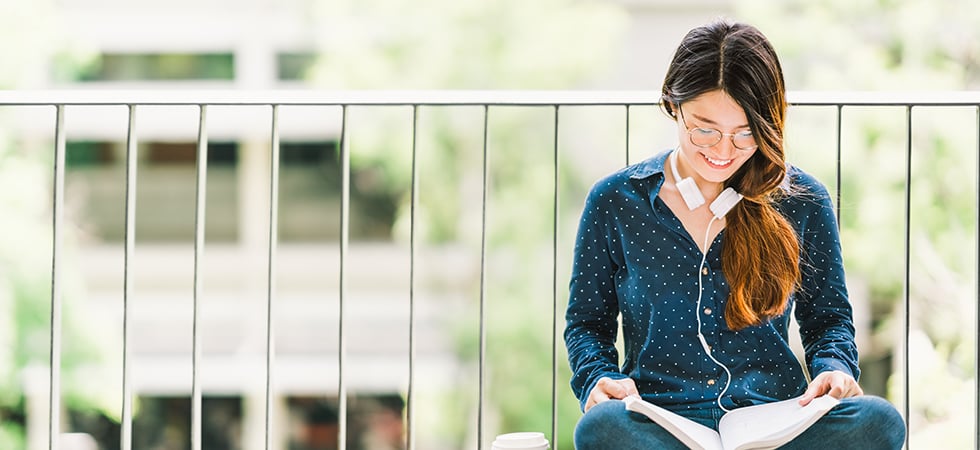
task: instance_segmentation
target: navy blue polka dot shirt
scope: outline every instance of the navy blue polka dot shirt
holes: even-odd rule
[[[796,186],[794,194],[781,200],[777,206],[795,229],[801,243],[801,288],[791,297],[788,312],[766,323],[732,332],[723,318],[729,289],[721,269],[720,252],[725,230],[721,232],[707,250],[707,268],[702,272],[703,294],[700,311],[695,311],[698,293],[698,268],[703,256],[697,244],[658,195],[664,180],[664,166],[669,150],[638,164],[632,165],[595,183],[586,200],[576,240],[564,336],[572,372],[571,385],[583,408],[591,389],[601,377],[632,378],[644,399],[672,410],[713,408],[726,385],[727,373],[704,352],[697,337],[697,314],[701,314],[702,331],[716,359],[731,370],[732,381],[720,402],[728,409],[790,398],[802,394],[808,384],[804,370],[789,344],[790,311],[795,311],[810,375],[838,369],[857,378],[859,374],[851,308],[847,294],[836,219],[828,191],[817,179],[791,166],[787,179]],[[615,346],[621,321],[623,336],[623,361]]]

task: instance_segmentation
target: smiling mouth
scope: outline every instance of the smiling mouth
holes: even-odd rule
[[[714,159],[707,156],[703,155],[704,159],[712,166],[718,168],[726,168],[732,163],[733,159]]]

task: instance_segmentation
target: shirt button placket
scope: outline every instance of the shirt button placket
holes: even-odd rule
[[[708,320],[714,313],[712,306],[702,306],[700,313],[703,314],[704,335],[707,337],[712,335],[715,328],[714,320]],[[704,298],[705,302],[712,302],[713,299],[712,294],[713,290],[708,286],[712,286],[709,266],[706,264],[701,267],[701,275],[705,277],[704,282]],[[710,378],[705,381],[706,386],[711,393],[717,388],[718,378]],[[709,347],[710,351],[715,350],[713,345]]]

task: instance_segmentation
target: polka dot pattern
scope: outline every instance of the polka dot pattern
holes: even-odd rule
[[[573,375],[570,383],[582,404],[599,377],[632,378],[645,399],[674,410],[712,407],[728,380],[724,370],[710,360],[697,339],[697,313],[701,316],[703,333],[716,358],[731,370],[733,380],[721,403],[730,408],[789,398],[802,393],[807,383],[805,372],[788,344],[789,312],[767,323],[735,332],[726,327],[724,314],[729,288],[721,269],[720,252],[726,230],[722,231],[707,250],[707,271],[701,275],[704,289],[700,311],[695,311],[701,251],[674,214],[657,196],[664,179],[663,170],[668,151],[626,168],[597,182],[587,196],[576,240],[564,334]],[[802,288],[789,300],[800,327],[809,374],[838,369],[858,376],[851,308],[847,296],[836,218],[827,189],[812,176],[792,167],[788,178],[795,189],[777,205],[796,230],[802,245]],[[620,329],[623,334],[623,356],[614,347]]]

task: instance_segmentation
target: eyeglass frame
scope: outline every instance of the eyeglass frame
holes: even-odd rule
[[[733,148],[740,151],[751,151],[757,149],[759,145],[757,143],[746,148],[739,147],[735,142],[734,137],[745,132],[729,133],[725,133],[720,130],[714,128],[694,127],[689,127],[686,123],[682,108],[679,104],[677,105],[681,121],[687,132],[691,144],[701,148],[709,148],[719,144],[726,135],[730,138]],[[707,145],[703,145],[695,143],[692,134],[692,130],[701,130],[712,131],[718,133],[719,137],[714,143]],[[753,131],[749,130],[748,133],[751,135]]]

